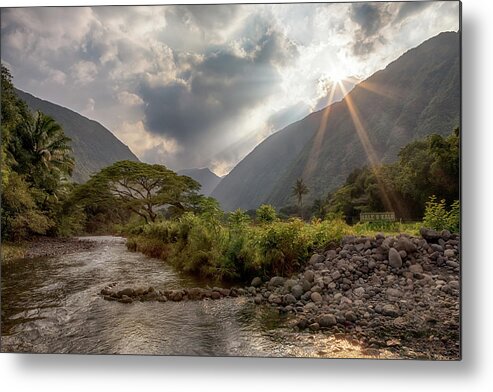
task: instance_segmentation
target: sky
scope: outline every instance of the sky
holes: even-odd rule
[[[225,175],[260,142],[273,133],[330,103],[329,92],[333,84],[343,80],[348,88],[386,66],[405,52],[443,31],[457,31],[459,27],[459,3],[454,1],[431,2],[384,2],[293,4],[60,7],[6,8],[1,10],[1,61],[11,70],[15,86],[38,97],[69,108],[101,123],[110,130],[144,162],[163,164],[175,170],[208,167],[220,176]],[[342,99],[338,92],[331,101]]]

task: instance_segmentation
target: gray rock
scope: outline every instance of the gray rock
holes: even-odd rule
[[[344,316],[345,320],[352,322],[353,322],[357,321],[357,317],[356,314],[352,311],[348,311],[344,313]]]
[[[260,305],[262,302],[262,297],[258,295],[256,296],[255,296],[254,300],[255,304]]]
[[[285,279],[285,278],[277,276],[273,277],[272,277],[269,282],[269,286],[274,287],[279,287],[284,285]]]
[[[304,279],[301,280],[301,285],[304,293],[310,290],[312,286],[312,283]]]
[[[397,269],[402,267],[402,259],[398,251],[394,248],[390,248],[388,257],[389,265]]]
[[[313,323],[309,325],[310,330],[314,331],[318,331],[320,329],[320,325],[317,323]]]
[[[325,328],[333,326],[337,324],[337,320],[335,316],[332,314],[323,314],[317,318],[317,323],[318,323],[320,327]]]
[[[309,262],[310,265],[313,265],[317,263],[323,263],[325,259],[326,258],[322,255],[318,254],[313,254],[310,259]]]
[[[392,288],[388,288],[386,291],[386,296],[392,298],[399,298],[403,296],[403,294],[400,290]]]
[[[304,279],[308,281],[309,282],[313,282],[314,280],[315,275],[313,271],[309,270],[306,270],[304,274]]]
[[[456,262],[451,260],[447,260],[449,261],[446,261],[446,265],[448,265],[450,267],[455,268],[459,268],[459,263]]]
[[[415,273],[422,273],[423,271],[423,267],[419,264],[414,264],[409,267],[409,271]]]
[[[360,297],[364,295],[365,293],[365,289],[363,287],[359,287],[355,289],[354,288],[353,292],[355,296]]]
[[[436,231],[431,229],[423,228],[421,228],[420,231],[421,236],[428,241],[438,241],[439,237],[440,239],[440,234]]]
[[[386,316],[393,317],[397,317],[399,314],[398,310],[395,306],[390,304],[387,304],[382,307],[382,314]]]
[[[417,248],[415,244],[408,238],[405,236],[401,236],[398,240],[396,245],[395,246],[396,249],[400,251],[404,251],[409,254],[416,252]]]
[[[132,298],[130,298],[130,297],[126,295],[122,295],[121,299],[119,299],[119,302],[126,303],[132,303]]]
[[[313,302],[316,303],[321,303],[322,301],[322,296],[317,292],[313,292],[315,293],[312,293],[310,297]]]
[[[126,288],[122,290],[121,289],[118,293],[118,296],[122,297],[125,296],[131,297],[135,295],[135,291],[131,288]]]
[[[262,279],[259,277],[255,277],[252,279],[251,286],[256,287],[258,287],[262,285]]]
[[[216,300],[220,299],[221,297],[221,295],[219,291],[212,291],[211,295],[211,299]]]
[[[455,251],[452,249],[446,249],[444,252],[444,256],[448,258],[452,258],[455,257]]]
[[[274,304],[281,304],[282,302],[282,301],[281,297],[275,294],[271,294],[268,298],[269,303]]]
[[[304,292],[303,287],[299,285],[294,285],[291,290],[291,294],[297,299],[300,299]]]
[[[297,300],[292,294],[286,294],[283,298],[283,303],[287,305],[294,304],[298,301]]]
[[[337,270],[335,271],[331,274],[331,276],[333,280],[337,280],[341,277],[341,273]]]

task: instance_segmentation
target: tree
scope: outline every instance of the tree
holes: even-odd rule
[[[129,161],[120,161],[103,169],[95,175],[85,184],[78,189],[79,195],[86,195],[99,203],[108,202],[108,197],[112,199],[123,207],[142,217],[147,222],[156,220],[159,209],[170,208],[181,211],[186,211],[188,205],[200,187],[198,183],[189,177],[179,175],[162,165],[155,164],[151,165],[146,163]],[[80,196],[79,200],[84,200]]]
[[[296,197],[297,197],[298,207],[299,205],[300,211],[300,215],[303,220],[303,196],[309,193],[309,190],[302,178],[298,178],[300,179],[297,179],[295,184],[292,188],[292,195]]]
[[[275,208],[272,205],[268,204],[262,204],[256,211],[256,220],[260,223],[269,223],[275,221],[277,217]]]
[[[18,131],[17,141],[12,144],[11,149],[12,153],[16,160],[17,171],[25,175],[31,183],[51,194],[55,194],[60,185],[60,181],[67,178],[72,172],[74,165],[74,160],[72,156],[72,149],[70,145],[70,138],[66,137],[61,127],[53,118],[38,111],[34,117],[23,122]]]

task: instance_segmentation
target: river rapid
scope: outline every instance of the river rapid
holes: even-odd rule
[[[99,293],[102,288],[115,281],[121,287],[143,287],[152,286],[158,289],[177,289],[185,287],[205,287],[205,283],[179,274],[163,261],[127,251],[124,238],[107,236],[103,237],[84,237],[85,240],[98,242],[96,247],[60,256],[17,260],[2,264],[1,316],[2,352],[181,355],[283,357],[369,357],[390,358],[390,353],[365,350],[351,340],[324,334],[296,333],[287,325],[289,320],[267,306],[256,306],[244,298],[226,298],[215,301],[210,300],[173,302],[136,302],[129,304],[103,300]]]

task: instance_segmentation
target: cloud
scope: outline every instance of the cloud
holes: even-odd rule
[[[444,30],[458,30],[458,2],[389,2],[385,3],[337,3],[144,6],[3,8],[1,30],[2,62],[9,64],[16,86],[37,96],[88,115],[110,129],[145,161],[163,163],[176,169],[208,166],[221,173],[230,169],[268,135],[299,119],[312,110],[319,109],[327,104],[327,82],[337,75],[367,77],[409,49]]]

